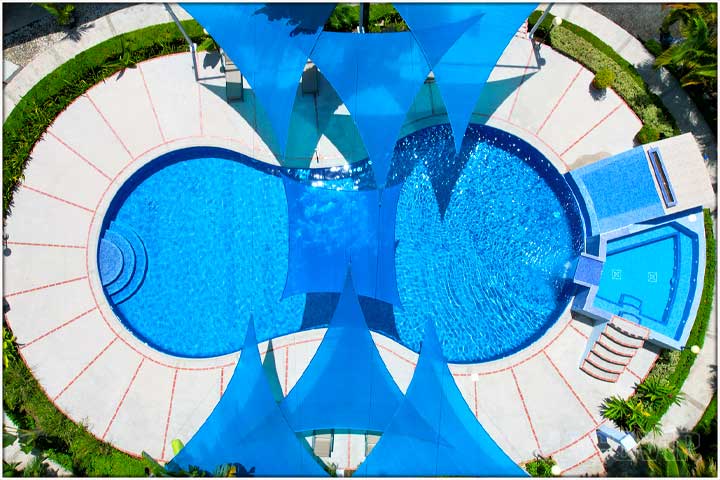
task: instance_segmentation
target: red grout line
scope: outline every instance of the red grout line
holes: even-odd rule
[[[26,189],[47,197],[61,202],[75,207],[86,211],[91,213],[95,213],[95,211],[91,209],[57,196],[51,194],[35,188],[29,186],[25,184],[22,184],[22,187]]]
[[[289,347],[288,349],[286,345],[285,354],[285,365],[284,386],[284,394],[287,395],[288,391],[288,387],[289,365]]]
[[[589,340],[589,336],[585,334],[585,333],[578,329],[573,325],[570,327],[587,340]]]
[[[46,133],[54,138],[65,147],[79,158],[109,181],[111,180],[111,177],[98,167],[92,162],[74,149],[59,137],[53,133],[49,130],[47,130]]]
[[[409,360],[404,357],[400,354],[391,349],[390,348],[383,345],[378,345],[378,347],[389,352],[394,355],[400,359],[413,366],[414,368],[416,365],[416,363]]]
[[[202,86],[200,82],[197,82],[198,92],[198,102],[199,116],[199,120],[200,136],[204,136],[204,121],[203,117],[202,94]]]
[[[478,391],[477,382],[473,382],[474,398],[474,409],[475,417],[478,418]]]
[[[23,349],[44,338],[54,333],[68,325],[83,317],[93,311],[97,309],[97,307],[94,307],[84,312],[56,327],[52,329],[30,341],[19,346],[19,349]]]
[[[221,368],[220,371],[220,395],[222,398],[224,387],[224,368]]]
[[[81,249],[85,249],[87,246],[79,245],[53,244],[49,244],[28,242],[21,242],[7,241],[6,243],[7,245],[30,246],[47,247],[60,248]]]
[[[626,365],[624,370],[628,372],[642,382],[642,377],[636,373]]]
[[[574,147],[595,129],[600,125],[619,109],[623,105],[620,103],[615,107],[587,131],[565,149],[560,155],[562,157],[570,150]]]
[[[106,436],[115,420],[117,415],[125,400],[145,360],[142,357],[135,371],[118,404],[111,419],[110,420],[101,438],[103,441],[106,437]]]
[[[589,433],[586,436],[588,440],[590,442],[594,449],[597,455],[601,458],[602,458],[601,452],[600,451],[597,445],[592,439],[592,438]]]
[[[577,73],[573,77],[555,104],[545,118],[535,133],[538,134],[544,127],[550,118],[554,113],[576,80],[583,69],[582,64],[578,69]]]
[[[561,476],[565,474],[564,473],[573,469],[590,460],[598,454],[594,451],[591,455],[580,461],[574,465],[570,467],[563,470],[560,474]]]
[[[597,421],[588,408],[574,389],[571,385],[567,379],[550,357],[546,351],[542,351],[551,365],[577,400],[588,415],[597,427],[598,422]]]
[[[538,450],[541,451],[541,449],[537,435],[533,424],[523,395],[517,378],[513,368],[510,369],[510,370],[514,380],[526,417],[528,421]]]
[[[178,369],[174,369],[173,381],[172,386],[171,394],[165,428],[163,439],[163,444],[161,454],[161,458],[164,458],[165,454],[166,446],[167,435],[168,433],[171,416],[177,377],[178,373]]]
[[[53,397],[53,402],[56,402],[60,396],[62,396],[67,390],[70,387],[104,354],[117,339],[118,338],[114,338],[83,368],[54,398]]]
[[[351,434],[348,434],[348,438],[347,457],[347,469],[351,469]]]
[[[144,87],[148,97],[150,104],[162,141],[165,142],[166,140],[165,136],[161,127],[160,121],[151,96],[141,65],[138,65],[138,70],[142,79]]]
[[[4,296],[7,298],[14,296],[20,295],[37,291],[52,287],[58,286],[70,283],[88,278],[87,276],[84,276],[49,284],[20,291],[7,294]]]
[[[548,457],[552,456],[569,448],[573,446],[592,433],[597,430],[597,428],[607,422],[604,418],[599,424],[572,442],[563,447],[560,448],[552,452],[546,454]]]
[[[515,91],[515,93],[510,111],[506,120],[510,121],[520,93],[520,91],[527,77],[527,72],[534,53],[533,46],[532,42],[529,42],[530,47],[530,51],[528,57],[521,79]]]
[[[133,156],[127,146],[114,128],[99,108],[90,95],[89,90],[85,95],[90,102],[106,124],[110,129],[121,145],[128,154],[132,161]]]

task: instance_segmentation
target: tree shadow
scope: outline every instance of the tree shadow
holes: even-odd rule
[[[265,15],[269,21],[284,21],[287,25],[296,27],[290,32],[290,36],[305,35],[314,35],[323,27],[335,6],[334,4],[326,4],[320,3],[299,5],[286,3],[269,3],[255,11],[253,15]]]

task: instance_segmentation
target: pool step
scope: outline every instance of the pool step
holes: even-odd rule
[[[115,304],[120,304],[135,294],[144,281],[147,270],[148,263],[146,250],[143,241],[133,229],[116,221],[107,228],[101,241],[109,243],[113,247],[118,249],[122,256],[122,265],[119,274],[113,274],[111,279],[108,275],[102,278],[104,288],[107,294]],[[115,268],[104,268],[103,261],[118,261],[109,255],[104,258],[99,255],[100,271],[111,271]]]
[[[619,318],[608,322],[589,350],[581,365],[580,369],[592,377],[602,381],[616,383],[638,350],[643,346],[648,333],[643,327],[637,326],[626,320]]]

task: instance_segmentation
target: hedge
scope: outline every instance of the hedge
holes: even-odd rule
[[[38,82],[19,102],[4,123],[3,134],[3,216],[7,217],[12,201],[12,196],[22,178],[24,168],[34,146],[57,116],[75,100],[93,86],[127,67],[132,67],[136,63],[150,58],[189,50],[188,46],[175,23],[167,23],[134,31],[112,38],[82,52],[62,65]],[[194,20],[182,21],[183,26],[193,41],[199,44],[207,38],[201,26]]]
[[[656,129],[663,139],[680,134],[675,121],[658,96],[650,92],[646,84],[633,65],[624,59],[608,45],[588,31],[565,20],[558,26],[553,27],[552,23],[554,16],[549,13],[536,32],[536,37],[545,41],[554,49],[580,63],[594,73],[602,69],[610,69],[615,73],[616,77],[611,86],[619,96],[623,98],[644,124]],[[528,19],[530,29],[536,24],[542,12],[534,11]]]

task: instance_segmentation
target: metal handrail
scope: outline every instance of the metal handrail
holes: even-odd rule
[[[181,32],[189,46],[192,58],[193,64],[193,68],[196,82],[199,81],[199,74],[196,55],[196,45],[191,39],[183,27],[180,21],[173,11],[168,2],[163,4],[178,28]]]

